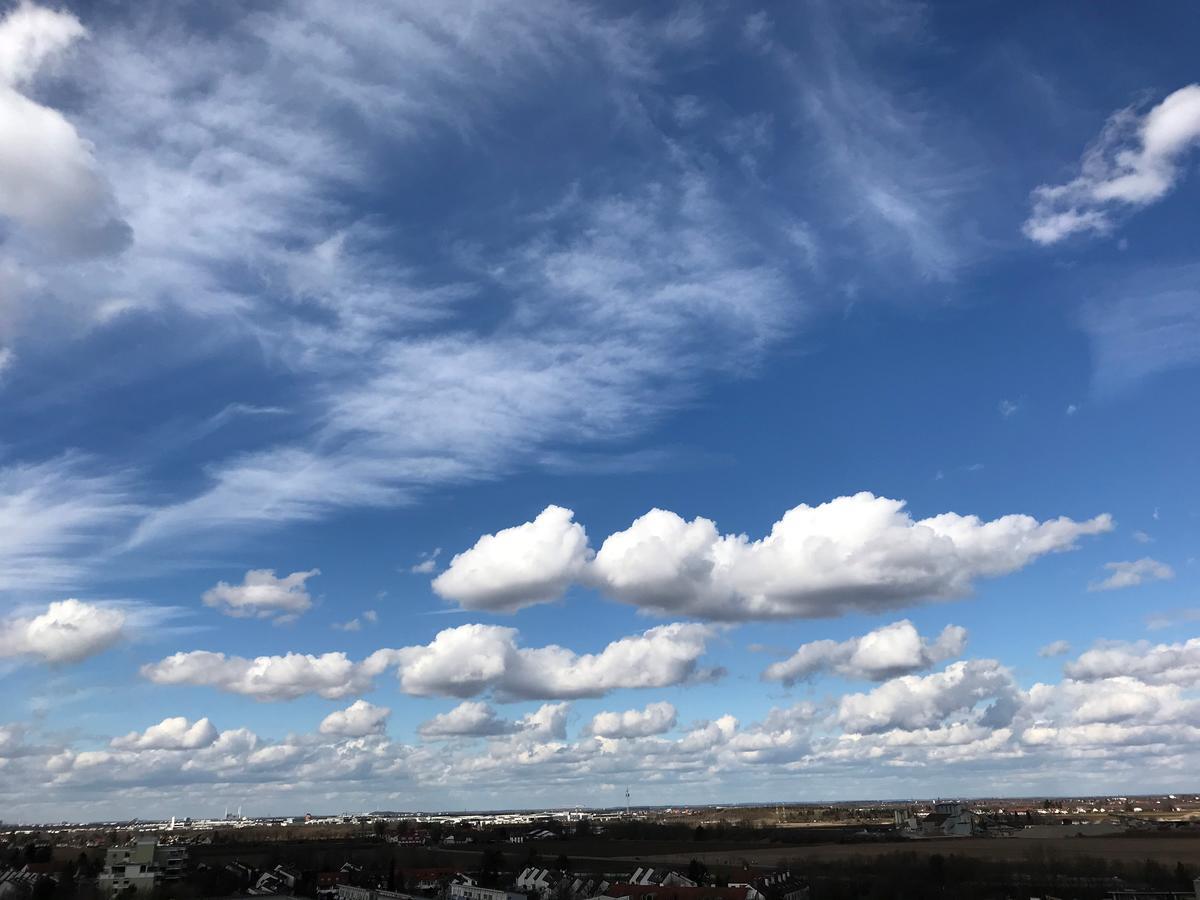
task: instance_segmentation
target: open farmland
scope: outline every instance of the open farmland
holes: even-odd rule
[[[802,871],[805,863],[812,860],[870,859],[901,850],[925,856],[940,855],[971,856],[987,860],[1036,861],[1085,857],[1134,862],[1149,859],[1172,865],[1178,862],[1191,866],[1200,866],[1200,836],[1141,834],[1116,836],[1040,838],[1021,839],[965,838],[879,843],[825,843],[800,846],[775,846],[770,848],[733,850],[705,848],[643,857],[644,862],[684,867],[695,857],[711,868],[770,867],[786,866]]]

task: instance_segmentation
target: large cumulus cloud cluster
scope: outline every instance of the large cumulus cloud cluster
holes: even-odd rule
[[[481,537],[474,547],[456,555],[433,583],[435,592],[467,609],[506,611],[558,599],[573,582],[595,587],[606,595],[651,613],[722,621],[830,617],[856,612],[879,612],[925,601],[963,597],[976,580],[1016,572],[1043,555],[1073,549],[1080,538],[1112,530],[1112,518],[1103,514],[1081,522],[1063,517],[1042,522],[1025,515],[1010,515],[987,521],[951,512],[917,520],[906,511],[904,502],[863,492],[812,506],[801,504],[787,511],[764,538],[754,540],[743,534],[722,534],[714,521],[699,516],[689,521],[673,512],[656,508],[635,520],[627,529],[609,535],[595,552],[589,547],[584,529],[568,510],[552,505],[530,522]]]
[[[510,719],[485,702],[468,700],[423,724],[415,744],[393,740],[386,731],[387,710],[360,699],[326,717],[313,731],[268,741],[244,726],[220,731],[210,720],[172,717],[93,748],[38,737],[34,723],[12,723],[0,728],[1,795],[12,801],[34,784],[47,802],[102,803],[114,786],[127,786],[160,798],[180,798],[201,787],[231,796],[253,782],[264,796],[280,796],[333,783],[342,795],[407,797],[413,803],[430,792],[464,790],[496,800],[633,782],[672,786],[697,782],[771,786],[806,778],[862,785],[867,778],[891,785],[937,766],[939,779],[969,778],[998,770],[1031,789],[1069,774],[1081,779],[1152,769],[1163,784],[1184,776],[1200,759],[1200,706],[1194,680],[1181,684],[1193,647],[1182,645],[1101,647],[1097,652],[1116,653],[1139,674],[1119,673],[1090,651],[1067,663],[1064,680],[1021,688],[1008,668],[991,659],[964,659],[926,675],[899,675],[863,692],[776,707],[758,721],[743,723],[732,713],[701,721],[684,721],[670,702],[654,701],[641,708],[606,711],[573,725],[570,702],[546,703]],[[1090,759],[1089,771],[1081,773],[1075,762]]]

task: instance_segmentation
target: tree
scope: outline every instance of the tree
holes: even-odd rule
[[[479,881],[482,886],[489,887],[494,887],[499,883],[501,874],[506,869],[507,865],[504,855],[497,849],[486,849],[482,855]]]
[[[708,879],[708,871],[706,866],[698,859],[692,858],[689,863],[687,873],[688,879],[699,885],[705,884]]]
[[[564,853],[560,853],[556,859],[555,864],[555,868],[565,873],[571,872],[572,868],[570,858]]]
[[[695,829],[693,835],[695,841],[703,841],[707,838],[707,833],[702,825],[698,825]]]

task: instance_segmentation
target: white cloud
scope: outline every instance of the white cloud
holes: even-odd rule
[[[1163,198],[1181,178],[1180,164],[1187,153],[1200,141],[1200,84],[1192,84],[1175,91],[1142,116],[1132,109],[1121,110],[1110,118],[1098,140],[1083,154],[1080,175],[1063,185],[1041,185],[1032,192],[1032,213],[1024,225],[1026,237],[1047,246],[1080,232],[1107,233],[1113,228],[1115,218],[1123,209],[1144,207]]]
[[[248,570],[241,584],[235,585],[222,581],[204,593],[203,603],[229,616],[285,619],[296,617],[311,608],[312,600],[306,589],[306,580],[321,573],[318,569],[293,573],[278,579],[272,569]]]
[[[0,658],[28,656],[50,664],[79,662],[112,646],[125,636],[126,614],[115,606],[86,603],[75,599],[67,599],[50,603],[44,611],[35,616],[15,616],[0,624]]]
[[[708,675],[697,666],[712,630],[702,625],[677,623],[653,628],[641,634],[615,640],[597,654],[580,654],[556,645],[537,648],[518,647],[516,629],[498,626],[471,624],[441,631],[430,644],[393,651],[403,691],[417,695],[470,697],[491,689],[499,699],[566,699],[601,696],[617,688],[662,687],[686,682]]]
[[[422,724],[418,730],[421,736],[430,739],[457,737],[493,736],[513,733],[521,728],[517,724],[498,717],[494,709],[486,703],[478,701],[464,701],[448,712],[435,715],[434,718]]]
[[[314,693],[329,699],[338,699],[370,689],[374,677],[386,670],[390,661],[386,650],[373,655],[359,663],[352,662],[343,652],[333,652],[317,655],[290,653],[280,656],[262,656],[252,659],[207,651],[179,652],[141,668],[142,676],[158,684],[184,684],[208,686],[265,701],[288,700]]]
[[[526,606],[558,599],[572,582],[580,577],[591,556],[584,527],[574,522],[572,510],[552,505],[543,510],[533,521],[482,536],[471,549],[455,555],[448,568],[433,581],[433,589],[442,597],[456,601],[464,608],[511,612]]]
[[[429,552],[423,552],[420,554],[421,560],[417,563],[410,567],[410,572],[416,574],[431,574],[436,571],[437,565],[437,560],[442,551],[442,547],[437,547]]]
[[[333,712],[324,718],[319,727],[320,734],[354,738],[384,733],[390,709],[374,705],[360,698],[345,709]]]
[[[1071,651],[1071,644],[1065,640],[1057,640],[1041,647],[1038,651],[1038,656],[1044,658],[1051,658],[1065,655]]]
[[[355,617],[344,622],[338,622],[332,623],[331,627],[335,630],[347,632],[357,632],[362,630],[363,623],[374,624],[378,623],[378,613],[372,609],[368,609],[363,612],[360,617]]]
[[[550,740],[562,740],[566,738],[567,722],[571,707],[570,703],[564,702],[544,704],[534,711],[522,717],[517,723],[523,733],[530,736]]]
[[[650,703],[643,709],[633,709],[620,712],[605,711],[595,715],[588,728],[588,732],[598,737],[609,738],[631,738],[644,737],[666,733],[675,727],[677,720],[676,708],[669,702]]]
[[[1002,399],[998,405],[998,410],[1001,416],[1005,418],[1009,418],[1016,414],[1021,409],[1021,404],[1017,401],[1006,399]]]
[[[1112,573],[1107,578],[1089,585],[1089,590],[1098,591],[1121,589],[1139,585],[1150,581],[1167,580],[1174,578],[1175,572],[1169,565],[1147,557],[1132,561],[1106,563],[1104,567]]]
[[[1146,532],[1141,530],[1135,530],[1131,535],[1132,539],[1138,543],[1145,544],[1152,543],[1154,538]]]
[[[63,742],[62,733],[32,722],[0,725],[0,764],[5,767],[6,806],[31,819],[28,809],[74,807],[97,819],[132,815],[123,804],[239,803],[251,787],[263,808],[280,808],[319,791],[359,808],[389,797],[424,806],[454,790],[496,807],[530,802],[561,806],[584,785],[610,791],[616,799],[626,783],[640,784],[640,802],[669,802],[669,797],[701,790],[735,797],[809,781],[846,795],[867,789],[884,796],[901,783],[931,794],[949,783],[958,794],[988,778],[1040,795],[1037,786],[1082,777],[1092,793],[1111,792],[1111,781],[1154,772],[1163,791],[1193,770],[1200,755],[1200,703],[1194,697],[1195,671],[1155,684],[1133,673],[1034,685],[1026,694],[1016,690],[1006,669],[991,660],[973,660],[926,677],[906,676],[865,693],[770,710],[760,721],[743,723],[728,713],[697,724],[673,738],[661,733],[596,734],[589,718],[572,737],[567,728],[568,703],[548,704],[512,723],[504,723],[485,703],[469,702],[439,717],[446,740],[404,745],[378,733],[293,733],[280,740],[263,739],[245,727],[208,735],[185,720],[172,720],[112,741],[107,749],[78,749],[84,738]],[[1124,646],[1140,659],[1156,657],[1149,646]],[[470,738],[481,732],[488,738],[484,744]]]
[[[905,676],[886,682],[868,693],[849,694],[842,697],[838,705],[837,720],[846,731],[854,733],[876,733],[898,728],[909,730],[940,726],[951,714],[968,712],[982,701],[990,699],[994,702],[978,719],[982,724],[1007,725],[1016,707],[1016,686],[1009,671],[995,660],[969,660],[951,664],[944,671],[925,676]]]
[[[13,220],[33,232],[39,246],[53,254],[86,255],[122,250],[130,240],[129,227],[117,217],[110,186],[99,170],[90,145],[60,113],[36,102],[21,92],[40,70],[86,33],[72,14],[48,10],[23,1],[0,20],[0,216]]]
[[[863,493],[811,507],[803,504],[788,511],[763,540],[752,541],[745,535],[721,535],[713,521],[698,517],[689,523],[671,511],[655,509],[636,520],[628,529],[609,535],[590,563],[586,535],[569,510],[550,506],[534,522],[482,537],[476,547],[459,555],[434,583],[439,592],[468,606],[507,610],[562,595],[573,576],[617,599],[656,613],[728,620],[836,616],[855,610],[874,612],[930,599],[952,598],[968,593],[975,578],[999,576],[1020,569],[1041,555],[1072,549],[1080,536],[1107,532],[1114,526],[1108,514],[1080,522],[1065,518],[1040,522],[1028,516],[1010,515],[989,522],[952,512],[916,521],[904,510],[904,502]]]
[[[1182,643],[1153,645],[1144,641],[1133,643],[1107,643],[1086,651],[1076,661],[1066,664],[1064,671],[1070,678],[1081,681],[1091,681],[1122,676],[1132,676],[1150,684],[1176,684],[1187,688],[1200,683],[1200,637]]]
[[[664,687],[713,677],[714,673],[698,666],[712,629],[702,625],[680,623],[661,626],[611,642],[598,654],[579,654],[560,646],[520,647],[516,629],[490,625],[470,624],[440,631],[428,645],[379,650],[357,663],[339,651],[316,655],[293,653],[251,659],[207,651],[181,652],[142,667],[142,675],[155,683],[204,685],[266,701],[287,700],[313,693],[333,699],[369,690],[375,677],[395,667],[403,691],[413,695],[469,698],[489,691],[501,700],[595,698],[616,689]]]
[[[123,737],[114,738],[111,742],[112,748],[128,750],[192,750],[210,746],[218,739],[218,732],[208,718],[202,718],[190,723],[187,718],[181,716],[167,718],[141,732],[131,732]]]
[[[1010,515],[989,522],[952,512],[916,521],[904,510],[904,503],[863,492],[811,507],[803,504],[788,511],[764,539],[753,541],[744,535],[720,535],[714,522],[700,517],[688,522],[670,511],[654,510],[635,521],[629,529],[609,536],[596,555],[591,571],[593,578],[610,596],[655,612],[727,620],[838,616],[851,611],[877,612],[926,600],[957,597],[969,593],[973,580],[1015,572],[1044,554],[1072,549],[1081,536],[1107,532],[1114,526],[1108,514],[1079,522],[1064,518],[1040,522],[1028,516]]]
[[[880,681],[930,668],[939,663],[961,654],[966,647],[967,629],[953,625],[946,626],[937,638],[932,641],[921,636],[911,621],[905,619],[842,642],[823,640],[804,644],[789,658],[771,665],[763,672],[763,679],[791,685],[821,672],[831,671],[847,678]]]

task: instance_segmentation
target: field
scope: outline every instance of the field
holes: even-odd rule
[[[713,869],[749,866],[753,868],[786,866],[802,872],[806,861],[815,860],[867,859],[900,851],[926,856],[937,854],[967,856],[996,861],[1036,861],[1085,857],[1132,862],[1150,859],[1173,866],[1178,862],[1191,866],[1200,866],[1200,836],[1148,835],[1016,839],[967,838],[879,843],[844,844],[834,843],[754,849],[685,851],[644,857],[644,862],[676,867],[685,866],[695,857]]]

